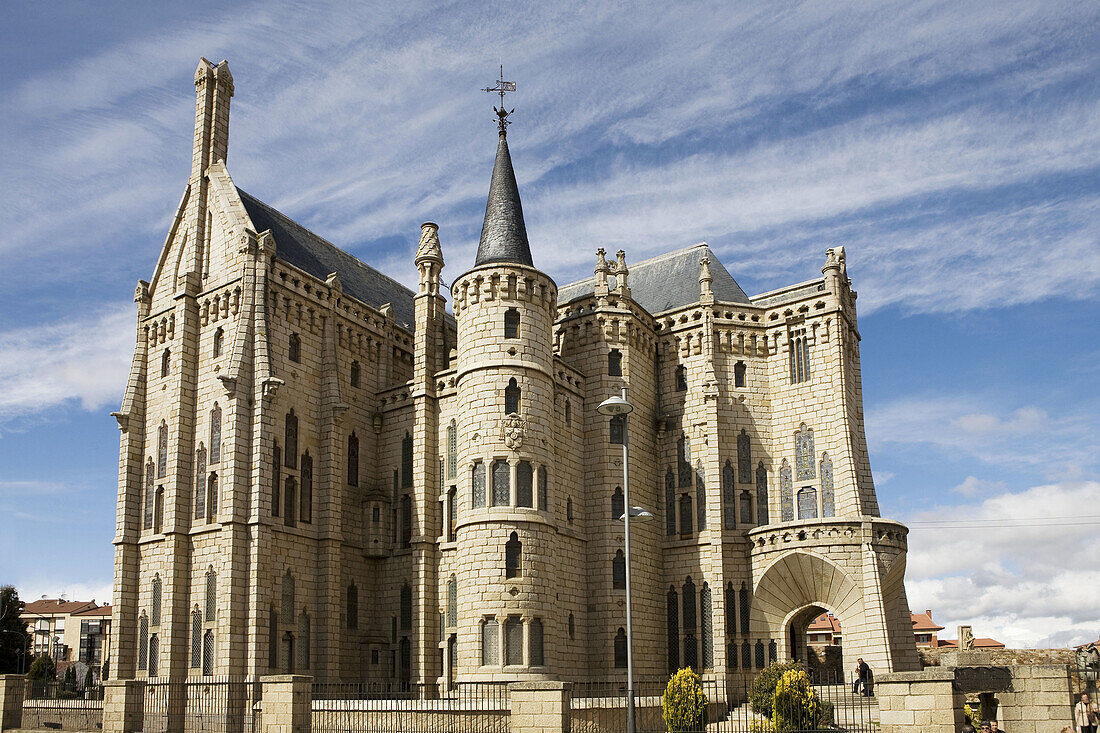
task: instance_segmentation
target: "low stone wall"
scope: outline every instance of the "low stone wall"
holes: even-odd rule
[[[1004,666],[1039,665],[1072,665],[1076,663],[1074,649],[1061,648],[1063,649],[992,649],[980,651],[991,665]],[[919,654],[922,667],[951,665],[951,657],[959,652],[955,649],[940,648],[936,649],[920,649]]]
[[[59,729],[69,731],[95,731],[102,729],[103,715],[102,703],[97,701],[71,700],[24,700],[21,727],[25,729]]]

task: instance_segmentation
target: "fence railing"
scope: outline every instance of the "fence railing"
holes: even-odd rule
[[[27,728],[95,731],[102,727],[103,709],[103,688],[99,685],[88,685],[27,680],[24,689],[22,727]]]
[[[419,733],[507,733],[510,714],[510,704],[507,683],[458,683],[442,689],[436,684],[316,682],[312,685],[312,728],[314,733],[395,733],[399,731],[415,731]]]
[[[260,684],[257,680],[241,678],[217,677],[198,680],[148,680],[144,688],[143,713],[143,733],[253,733],[258,730],[258,703],[261,695]]]

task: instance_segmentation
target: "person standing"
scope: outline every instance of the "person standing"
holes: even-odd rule
[[[859,657],[857,666],[859,683],[863,687],[863,696],[873,696],[873,674],[869,666],[865,663],[863,659]]]
[[[861,666],[863,662],[862,658],[859,658],[853,672],[853,694],[857,694],[860,692],[861,680]]]
[[[1100,707],[1098,707],[1096,702],[1091,702],[1088,693],[1081,693],[1080,700],[1075,706],[1074,711],[1074,720],[1076,727],[1078,733],[1096,733],[1097,729],[1097,724],[1100,723]]]

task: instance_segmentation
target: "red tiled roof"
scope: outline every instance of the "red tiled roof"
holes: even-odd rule
[[[980,649],[1005,648],[1005,644],[994,639],[990,638],[974,638],[974,647]],[[947,648],[952,649],[957,648],[957,640],[941,640],[938,641],[938,648]]]
[[[817,617],[807,626],[807,633],[821,633],[830,632],[834,634],[841,633],[840,621],[830,614],[824,613]]]
[[[1100,647],[1100,638],[1096,641],[1090,642],[1076,646],[1075,649],[1080,649],[1092,646]]]
[[[104,605],[87,609],[87,610],[75,612],[71,615],[78,616],[105,617],[112,617],[112,606],[105,604]]]
[[[945,627],[937,625],[932,619],[932,614],[931,610],[927,610],[923,613],[911,613],[911,616],[914,632],[929,632],[943,630]]]
[[[60,599],[42,599],[25,604],[25,613],[29,613],[45,615],[56,615],[71,614],[97,608],[94,599],[90,601],[68,601]]]

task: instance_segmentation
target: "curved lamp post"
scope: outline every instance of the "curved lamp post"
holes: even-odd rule
[[[635,733],[635,712],[633,686],[632,621],[631,587],[630,520],[643,521],[654,518],[652,514],[639,507],[631,506],[628,467],[628,434],[626,416],[633,410],[633,406],[626,400],[626,389],[622,388],[621,396],[614,396],[602,402],[596,409],[600,414],[611,418],[623,417],[623,482],[625,511],[621,518],[624,522],[626,614],[627,690],[627,733]]]

